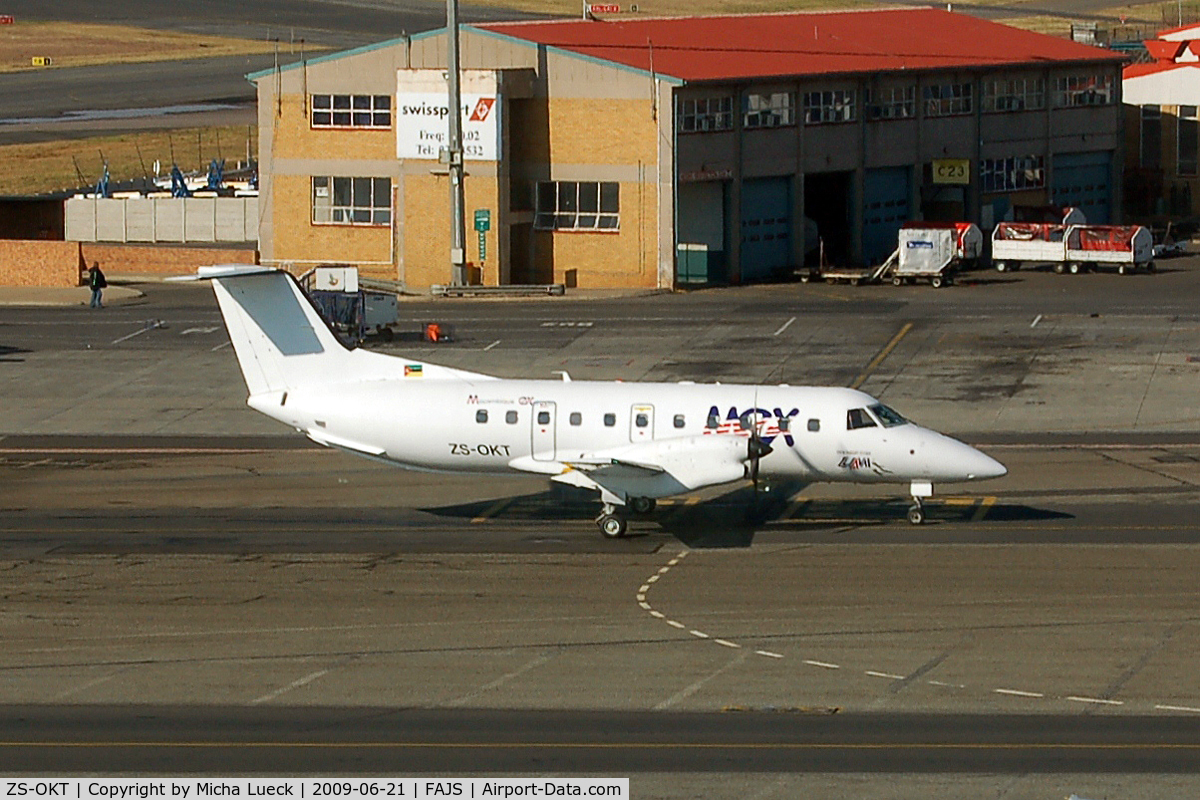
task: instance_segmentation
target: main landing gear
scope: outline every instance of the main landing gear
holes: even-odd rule
[[[600,515],[595,520],[603,536],[612,539],[625,537],[628,530],[627,520],[618,508],[616,503],[604,502]],[[637,515],[645,515],[653,512],[656,506],[656,499],[648,497],[630,497],[627,502],[627,508]]]
[[[596,521],[602,535],[607,538],[614,539],[624,537],[627,532],[627,522],[623,515],[617,513],[616,508],[613,504],[605,503]]]

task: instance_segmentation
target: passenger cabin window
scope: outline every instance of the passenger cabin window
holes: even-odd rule
[[[681,429],[685,427],[685,416],[682,414],[676,414],[673,419],[673,424],[676,429]]]
[[[569,421],[570,425],[575,426],[581,426],[582,417],[580,412],[572,412],[569,417]]]
[[[638,413],[635,417],[635,423],[636,427],[641,428],[646,428],[649,424],[649,419],[647,414],[643,413]]]
[[[706,422],[706,428],[715,430],[719,427],[720,421],[719,417],[716,413],[708,415]]]
[[[852,430],[870,427],[876,427],[876,423],[868,414],[865,409],[850,409],[847,415],[847,429]]]
[[[518,412],[515,410],[506,411],[505,420],[507,424],[516,424],[518,421]]]
[[[808,431],[813,432],[820,432],[820,420],[815,418],[808,420],[807,425]]]
[[[615,426],[616,422],[616,415],[612,413],[606,413],[603,418],[604,424],[607,427],[611,427]]]
[[[549,411],[539,411],[537,414],[537,423],[540,425],[546,425],[550,423],[550,415]]]
[[[790,431],[791,417],[780,417],[778,420],[778,427],[781,432],[786,432]]]
[[[892,427],[907,424],[907,420],[894,410],[882,404],[878,404],[869,407],[869,409],[880,421],[884,427]]]
[[[488,422],[488,414],[487,410],[481,409],[476,411],[475,419],[477,423],[483,424]]]

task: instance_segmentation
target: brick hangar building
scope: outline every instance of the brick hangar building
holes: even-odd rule
[[[784,275],[822,251],[830,263],[880,263],[895,247],[897,228],[908,219],[970,219],[988,228],[1022,205],[1070,204],[1082,207],[1093,222],[1116,221],[1122,172],[1121,57],[1107,51],[950,12],[920,9],[680,18],[624,18],[485,24],[461,28],[468,260],[484,285],[563,282],[578,287],[672,287],[701,282],[746,282]],[[355,264],[366,275],[402,280],[412,290],[451,282],[448,175],[438,151],[446,143],[446,33],[441,29],[253,74],[259,97],[262,260],[301,271],[319,263]]]

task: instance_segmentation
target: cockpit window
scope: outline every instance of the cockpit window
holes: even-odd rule
[[[894,410],[882,404],[877,404],[869,407],[869,409],[882,424],[885,427],[892,427],[907,424],[907,420]]]
[[[852,409],[847,412],[847,429],[852,430],[870,427],[876,427],[876,423],[865,410],[866,409]]]

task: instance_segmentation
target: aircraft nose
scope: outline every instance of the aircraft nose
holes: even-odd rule
[[[981,480],[1001,477],[1007,474],[1007,469],[1003,464],[984,453],[968,446],[970,454],[965,463],[967,480]]]

